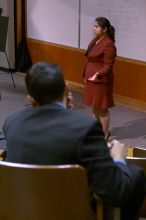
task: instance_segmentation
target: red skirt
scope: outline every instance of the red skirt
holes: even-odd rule
[[[84,101],[84,105],[89,106],[91,106],[95,108],[106,109],[114,106],[113,93],[113,82],[107,83],[95,83],[87,81],[86,86],[85,84]]]

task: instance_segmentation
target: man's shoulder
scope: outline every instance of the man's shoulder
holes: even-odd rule
[[[15,121],[16,123],[17,118],[19,120],[23,115],[28,114],[26,113],[30,111],[30,108],[27,109],[19,110],[9,115],[6,119],[4,124],[6,124],[6,123]]]
[[[72,119],[72,120],[77,121],[80,123],[86,123],[84,122],[91,123],[97,123],[97,120],[93,117],[94,116],[90,114],[90,113],[78,111],[76,110],[69,110],[68,113]]]
[[[79,110],[73,109],[67,109],[68,113],[74,115],[82,117],[90,117],[91,116],[90,113],[84,112]]]

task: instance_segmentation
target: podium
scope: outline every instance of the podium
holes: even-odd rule
[[[10,66],[10,64],[6,50],[6,42],[7,38],[8,24],[9,18],[5,16],[0,16],[0,52],[4,52],[6,57],[7,62],[9,71],[10,72],[12,81],[14,88],[16,88],[13,76],[13,72]],[[1,94],[0,97],[1,99]]]

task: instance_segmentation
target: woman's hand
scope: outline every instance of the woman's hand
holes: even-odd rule
[[[88,79],[88,81],[92,81],[97,80],[98,74],[99,73],[95,73],[93,76]]]

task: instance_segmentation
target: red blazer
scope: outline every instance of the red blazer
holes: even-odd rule
[[[97,72],[99,73],[98,79],[94,81],[97,83],[101,83],[99,82],[106,83],[113,81],[114,78],[113,73],[113,65],[115,60],[116,54],[116,49],[115,45],[111,39],[107,36],[102,39],[96,44],[97,38],[94,38],[89,45],[87,50],[85,54],[87,56],[88,60],[86,67],[85,66],[84,76],[86,80],[91,77]]]

